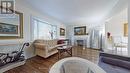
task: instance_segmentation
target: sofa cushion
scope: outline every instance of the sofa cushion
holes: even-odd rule
[[[101,61],[102,61],[109,64],[121,67],[125,68],[130,69],[130,62],[129,61],[125,61],[118,59],[116,59],[108,57],[102,57]]]
[[[35,43],[43,43],[44,41],[45,40],[38,39],[33,42]]]
[[[57,48],[54,48],[47,51],[50,53],[58,50],[57,49]]]
[[[38,49],[45,50],[45,47],[46,45],[42,43],[34,43],[34,47]]]
[[[129,69],[124,68],[116,66],[106,63],[105,63],[101,61],[101,57],[100,57],[98,65],[104,70],[107,72],[105,73],[129,73],[130,71]]]
[[[127,61],[129,61],[130,63],[130,57],[123,56],[112,54],[107,53],[103,52],[102,53],[101,51],[100,56],[113,58],[122,60]]]

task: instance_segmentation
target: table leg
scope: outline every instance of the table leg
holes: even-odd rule
[[[71,56],[72,56],[72,48],[68,49],[70,50],[66,50],[67,53]]]
[[[71,57],[72,55],[72,47],[71,49]]]
[[[58,51],[58,59],[60,59],[60,51]]]

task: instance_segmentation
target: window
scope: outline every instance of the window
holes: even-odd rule
[[[57,35],[57,31],[56,33],[57,27],[54,25],[52,25],[46,22],[33,18],[33,25],[34,25],[33,29],[34,27],[33,32],[33,39],[56,39]]]

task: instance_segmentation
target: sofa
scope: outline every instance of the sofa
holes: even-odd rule
[[[42,57],[46,58],[58,52],[57,49],[57,45],[58,47],[57,42],[57,40],[56,39],[52,40],[47,40],[39,39],[34,41],[35,54]]]
[[[108,73],[130,73],[130,57],[126,57],[112,54],[101,52],[100,54],[99,61],[98,65],[102,68]]]

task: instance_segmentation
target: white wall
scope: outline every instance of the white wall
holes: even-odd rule
[[[113,36],[118,37],[124,37],[124,24],[127,23],[128,23],[128,7],[126,7],[120,11],[107,20],[105,24],[105,31],[106,35],[105,33],[107,39],[107,32],[110,32],[111,34],[111,36],[115,37]],[[121,41],[128,42],[128,40],[130,38],[128,37],[127,39],[127,37],[123,40]],[[128,44],[128,53],[130,53],[129,44],[129,42]],[[111,46],[108,46],[106,45],[107,48]],[[117,41],[119,41],[118,39]],[[129,28],[130,28],[130,27],[129,26]],[[129,32],[128,31],[128,33],[129,33]],[[108,44],[108,43],[107,42],[107,44]]]
[[[109,19],[107,20],[105,25],[105,29],[106,35],[108,31],[109,32],[111,33],[111,36],[124,36],[124,24],[127,23],[128,23],[128,8],[123,9],[121,12],[120,12],[113,16]]]
[[[86,44],[88,48],[90,47],[89,38],[89,36],[87,35],[81,35],[75,36],[74,33],[74,27],[77,27],[86,26],[86,33],[88,33],[89,32],[91,28],[103,27],[104,23],[105,22],[96,22],[98,23],[93,23],[79,24],[69,24],[67,27],[66,25],[67,29],[66,27],[67,31],[67,38],[71,39],[72,45],[74,45],[76,39],[82,39],[87,40]]]
[[[31,20],[31,16],[35,16],[43,20],[52,24],[57,25],[58,29],[58,33],[57,31],[58,35],[58,38],[66,38],[66,36],[60,37],[59,33],[61,33],[59,31],[60,27],[65,28],[67,27],[64,25],[59,21],[53,18],[52,17],[42,13],[38,11],[34,8],[33,8],[30,6],[28,6],[28,3],[24,3],[23,0],[16,0],[16,4],[15,7],[16,11],[22,12],[24,16],[24,20],[23,25],[24,23],[24,27],[23,30],[24,28],[23,34],[24,32],[24,38],[22,39],[18,39],[4,40],[0,40],[0,44],[8,44],[12,43],[27,42],[31,42],[32,41],[31,38],[31,34],[32,36],[31,32],[32,34],[31,27],[32,27]],[[33,56],[34,56],[34,49],[32,48],[27,48],[26,50],[25,48],[26,57],[29,58]],[[1,50],[1,46],[0,48]],[[6,49],[7,51],[7,48]]]
[[[74,25],[70,24],[72,25],[68,25],[66,29],[67,29],[67,38],[71,39],[72,45],[74,45],[74,40],[77,39],[82,39],[86,38],[86,35],[76,36],[74,34],[74,27],[86,26],[86,32],[88,32],[90,27],[86,25],[82,25],[76,24],[78,25]]]
[[[129,2],[128,7],[128,53],[130,58],[130,0],[129,0],[128,4]]]

